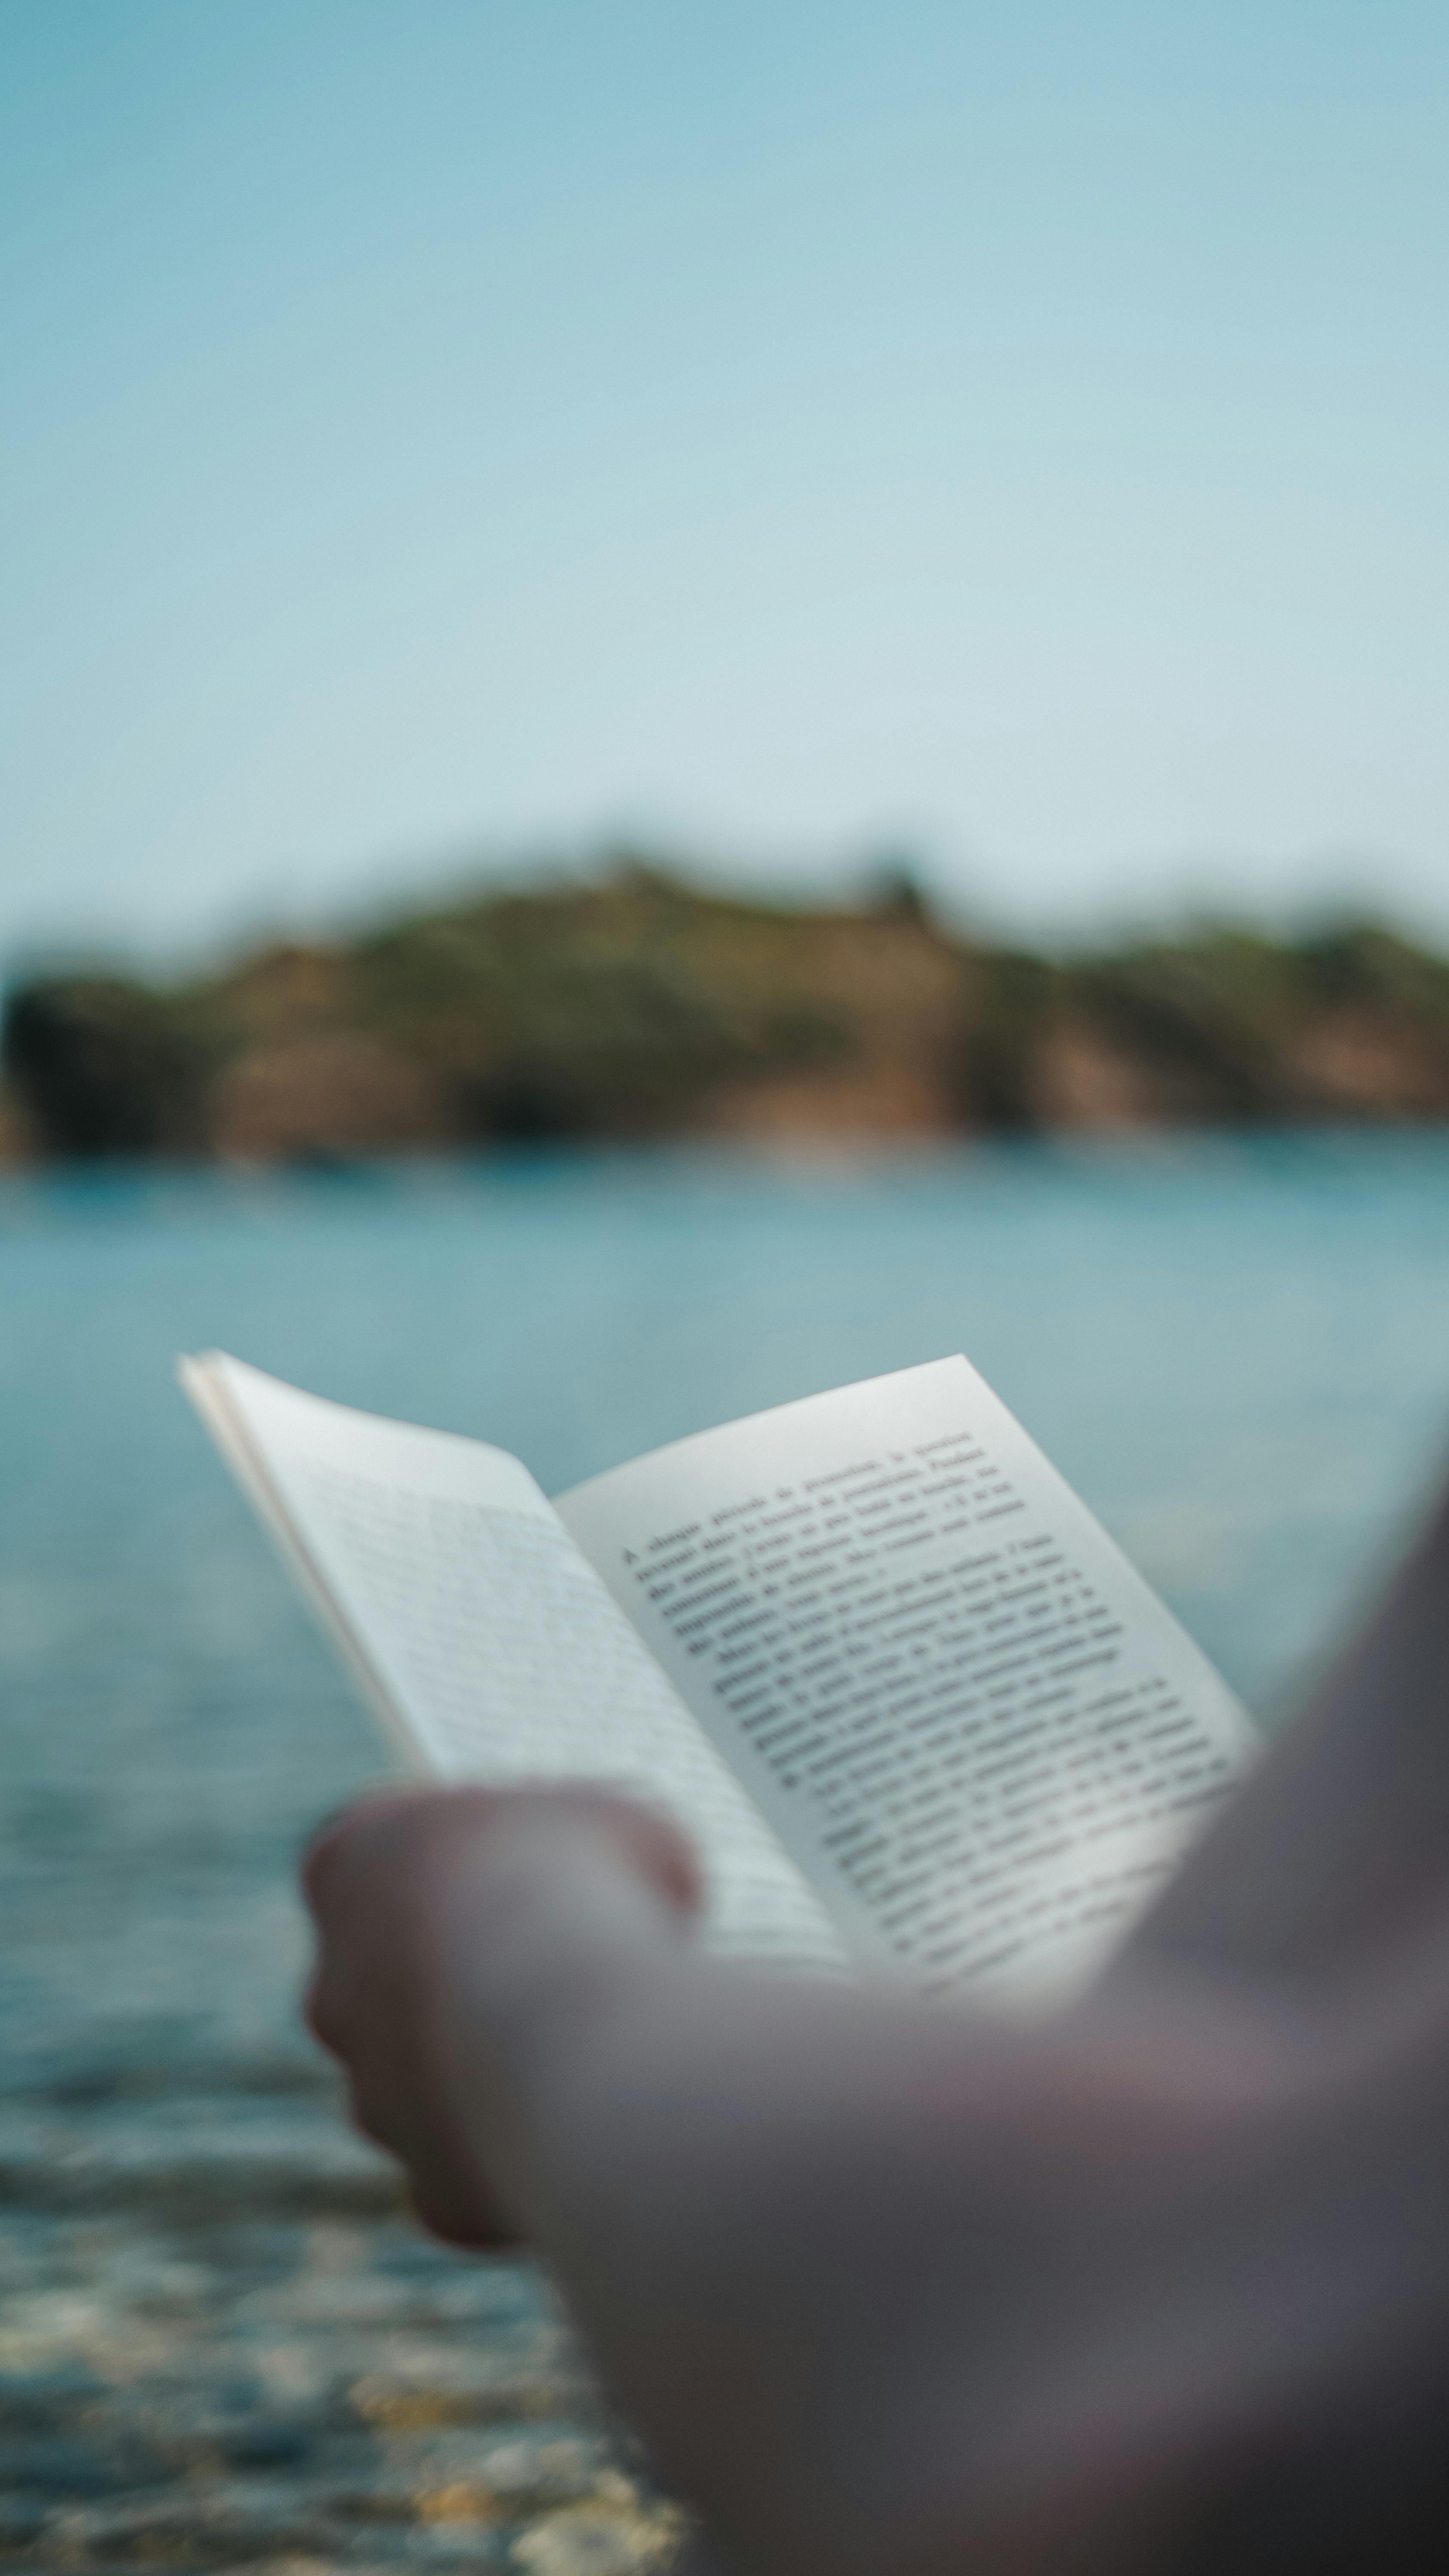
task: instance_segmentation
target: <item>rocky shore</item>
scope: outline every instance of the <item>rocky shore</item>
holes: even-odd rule
[[[392,2171],[346,2130],[327,2079],[302,2067],[102,2075],[7,2098],[0,2115],[0,2568],[159,2576],[181,2569],[247,2568],[263,2576],[327,2576],[409,2568],[506,2568],[530,2576],[634,2576],[672,2562],[682,2525],[609,2423],[541,2278],[525,2261],[458,2258],[425,2238],[406,2215]]]
[[[978,1134],[1449,1118],[1449,963],[1379,926],[1361,924],[1293,942],[1226,927],[1064,960],[970,939],[943,926],[905,876],[860,906],[794,910],[710,896],[659,870],[630,862],[588,882],[479,898],[399,918],[343,943],[267,947],[206,978],[169,988],[108,974],[42,978],[11,991],[4,1018],[0,1161],[156,1157],[309,1165],[515,1145],[687,1137],[747,1141],[942,1138]]]

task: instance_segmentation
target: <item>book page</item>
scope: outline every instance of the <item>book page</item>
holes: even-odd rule
[[[481,1443],[383,1420],[304,1394],[220,1353],[182,1364],[183,1382],[380,1717],[416,1768],[447,1778],[601,1780],[668,1806],[701,1845],[710,1892],[707,1934],[717,1946],[804,1964],[840,1963],[839,1939],[774,1835],[706,1739],[521,1462]]]
[[[804,1400],[677,1443],[562,1496],[559,1513],[859,1953],[896,1966],[929,1991],[967,1985],[1010,2004],[1065,1995],[1091,1975],[1252,1756],[1255,1733],[1226,1685],[975,1371],[958,1357]]]

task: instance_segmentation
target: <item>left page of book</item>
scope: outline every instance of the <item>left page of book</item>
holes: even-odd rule
[[[707,1740],[525,1467],[508,1453],[479,1442],[381,1419],[304,1393],[222,1353],[181,1361],[180,1380],[386,1731],[415,1769],[445,1778],[491,1781],[574,1777],[607,1782],[666,1804],[701,1844],[710,1888],[709,1936],[721,1948],[820,1964],[840,1958],[839,1941],[794,1864]]]

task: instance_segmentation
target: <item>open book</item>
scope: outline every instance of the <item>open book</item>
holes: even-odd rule
[[[417,1767],[443,1777],[604,1779],[668,1805],[702,1847],[711,1893],[707,1931],[720,1946],[796,1962],[892,1966],[928,1992],[965,1986],[1006,2003],[1052,1998],[1089,1977],[1251,1758],[1255,1734],[1226,1685],[966,1360],[953,1357],[798,1401],[674,1443],[548,1501],[518,1459],[480,1442],[383,1420],[303,1393],[221,1353],[182,1361],[181,1380],[379,1716]]]

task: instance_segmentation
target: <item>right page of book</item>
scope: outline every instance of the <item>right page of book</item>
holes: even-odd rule
[[[679,1442],[576,1488],[556,1505],[565,1523],[861,1955],[896,1966],[927,1991],[969,1986],[1006,2004],[1053,2000],[1087,1981],[1254,1755],[1256,1733],[1227,1685],[979,1375],[958,1356],[792,1403]]]

